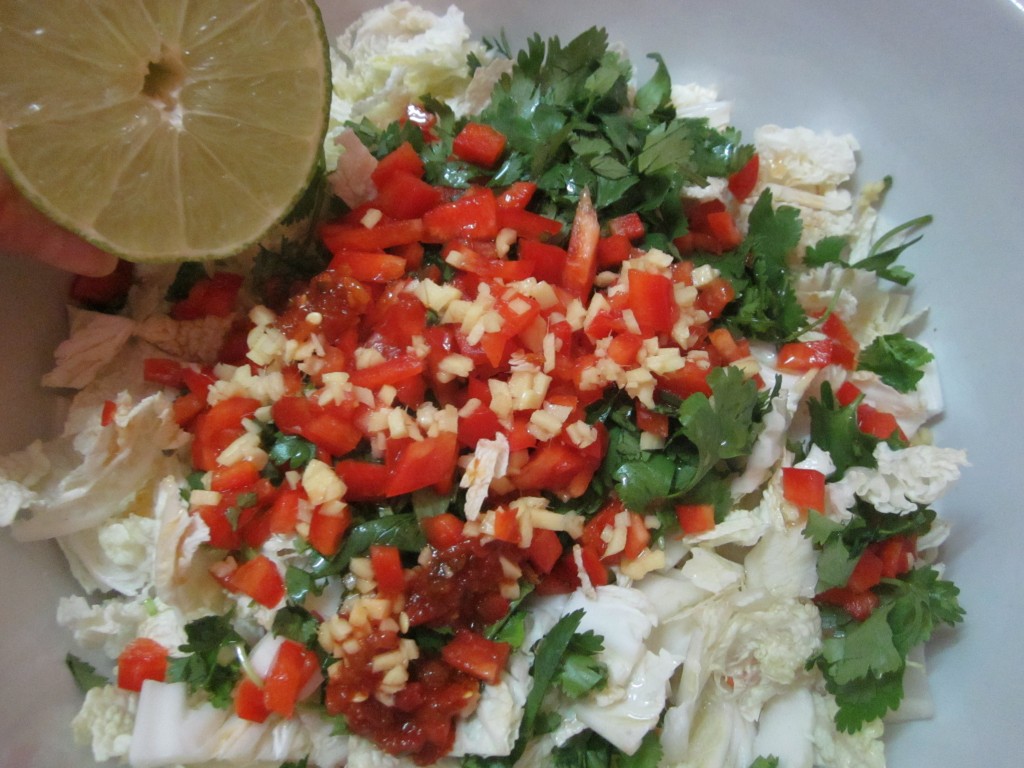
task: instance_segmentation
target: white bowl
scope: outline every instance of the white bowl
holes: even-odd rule
[[[734,104],[734,123],[748,133],[765,122],[855,134],[862,147],[861,181],[892,175],[896,181],[882,213],[893,224],[928,212],[936,216],[923,241],[906,253],[904,261],[916,275],[917,305],[930,307],[924,338],[937,350],[948,412],[935,429],[939,444],[967,449],[972,466],[938,508],[955,528],[945,551],[949,576],[961,586],[967,624],[952,632],[942,631],[928,652],[936,710],[935,719],[890,728],[888,755],[893,768],[1021,765],[1016,731],[1024,720],[1024,663],[1020,656],[1024,610],[1022,583],[1024,467],[1020,394],[1024,371],[1017,335],[1024,326],[1024,231],[1021,220],[1024,172],[1024,8],[1018,0],[861,0],[850,2],[706,0],[613,2],[609,0],[463,0],[461,5],[476,35],[496,35],[503,27],[515,47],[534,31],[567,39],[591,25],[607,26],[612,40],[624,41],[643,78],[652,71],[647,52],[662,52],[676,82],[695,81],[714,86]],[[71,641],[53,620],[57,598],[74,590],[55,546],[19,546],[0,534],[0,768],[80,768],[92,764],[85,752],[73,748],[68,723],[80,699],[62,663]],[[36,386],[65,327],[60,298],[65,276],[32,263],[0,259],[0,451],[12,450],[57,429],[54,398]],[[322,0],[328,27],[336,32],[375,2]],[[441,12],[448,3],[423,0],[422,5]]]

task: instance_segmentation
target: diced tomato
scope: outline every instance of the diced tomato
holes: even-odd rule
[[[333,556],[339,550],[341,542],[351,523],[351,511],[346,504],[340,511],[328,513],[318,506],[314,511],[309,526],[307,540],[314,549],[321,554],[328,557]]]
[[[644,339],[639,335],[633,333],[626,332],[615,335],[607,347],[607,357],[623,367],[632,366],[636,363],[637,355],[643,346]]]
[[[284,581],[278,568],[266,555],[259,554],[239,566],[224,578],[217,579],[228,589],[248,596],[258,603],[268,608],[276,607],[285,596]]]
[[[821,332],[825,334],[846,348],[852,355],[858,355],[860,346],[840,317],[832,311],[820,327]]]
[[[715,526],[715,510],[712,504],[690,504],[688,505],[676,505],[675,511],[681,529],[685,535],[695,535],[712,530]]]
[[[636,270],[629,270],[628,287],[629,305],[642,333],[647,337],[671,331],[678,313],[674,297],[672,282],[664,275]]]
[[[400,146],[379,160],[371,175],[371,179],[378,190],[385,187],[391,176],[397,173],[405,173],[417,178],[422,178],[425,168],[423,160],[409,142],[403,142]]]
[[[405,583],[405,574],[398,548],[390,545],[371,545],[370,550],[370,560],[378,590],[382,594],[388,596],[400,595],[404,591]]]
[[[468,414],[460,416],[458,423],[458,437],[459,443],[469,448],[474,448],[481,439],[493,439],[502,426],[498,417],[488,406],[482,404]]]
[[[301,692],[319,667],[316,654],[295,640],[285,639],[281,645],[272,663],[263,687],[264,703],[267,709],[286,718],[292,717]]]
[[[499,682],[512,648],[508,643],[493,641],[467,629],[459,629],[452,640],[442,648],[441,655],[445,662],[454,668],[492,685]]]
[[[169,651],[157,641],[144,637],[140,637],[131,641],[119,655],[117,665],[117,684],[119,688],[132,691],[140,691],[144,680],[165,681],[167,672]]]
[[[449,513],[442,513],[437,515],[420,519],[420,525],[429,544],[437,550],[443,550],[455,545],[464,540],[463,529],[463,521]]]
[[[442,431],[438,436],[412,441],[399,451],[394,463],[389,465],[390,474],[384,489],[384,496],[392,497],[423,488],[449,486],[453,480],[458,452],[456,434]]]
[[[507,142],[506,136],[489,125],[470,121],[459,132],[454,138],[452,149],[455,156],[467,162],[487,168],[495,166],[503,153]]]
[[[630,559],[637,557],[649,543],[650,535],[642,517],[636,513],[627,510],[620,500],[614,498],[586,523],[581,541],[583,549],[595,552],[601,559],[613,564],[618,562],[624,557]],[[621,550],[610,555],[605,555],[609,543],[605,539],[607,529],[615,529],[619,514],[626,513],[627,519],[624,545]]]
[[[263,688],[257,683],[248,677],[243,676],[236,687],[233,696],[235,713],[239,718],[258,723],[263,723],[270,714],[270,710],[266,707]]]
[[[782,485],[784,498],[802,511],[811,510],[824,514],[826,497],[825,490],[825,475],[817,470],[792,467],[785,467],[782,471]]]
[[[758,179],[759,169],[759,156],[755,153],[741,169],[729,177],[728,182],[728,186],[734,198],[740,202],[744,201],[751,193],[755,187]]]
[[[857,386],[846,380],[835,392],[837,402],[842,406],[848,406],[863,394]]]
[[[510,507],[502,506],[494,510],[489,514],[493,516],[493,537],[498,540],[509,543],[518,544],[521,538],[520,528],[516,510]]]
[[[660,376],[660,383],[665,389],[684,398],[698,392],[711,397],[712,392],[707,380],[712,368],[700,366],[696,361],[688,360],[683,367],[677,370]]]
[[[307,397],[300,395],[283,397],[274,402],[271,409],[272,416],[277,427],[282,433],[299,435],[310,441],[331,456],[344,456],[356,448],[362,439],[362,433],[342,407],[335,406],[331,407],[323,406]]]

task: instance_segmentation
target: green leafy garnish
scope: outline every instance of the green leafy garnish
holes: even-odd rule
[[[901,334],[897,333],[876,337],[869,346],[861,351],[858,360],[858,369],[876,372],[884,383],[903,393],[913,391],[923,376],[922,367],[933,359],[933,355],[922,345]]]
[[[222,708],[228,707],[231,702],[232,691],[242,672],[236,649],[245,645],[243,638],[233,629],[229,616],[211,615],[193,621],[185,626],[187,642],[179,648],[186,655],[169,659],[167,678],[168,682],[185,682],[190,693],[205,691],[213,705]]]
[[[585,632],[573,635],[563,657],[561,670],[556,680],[557,685],[569,698],[579,698],[594,690],[601,690],[607,684],[607,666],[595,657],[603,650],[603,638],[589,630]]]
[[[82,693],[86,693],[93,688],[106,686],[110,683],[106,678],[98,673],[94,666],[72,654],[68,653],[65,658],[65,662],[77,686]]]
[[[659,736],[654,730],[646,734],[639,747],[633,755],[627,755],[593,731],[587,730],[570,739],[551,753],[551,764],[556,768],[657,768],[662,757],[663,751]]]
[[[877,466],[873,453],[880,440],[862,431],[858,426],[857,411],[858,401],[845,406],[839,405],[829,383],[825,382],[822,386],[819,399],[811,398],[808,402],[811,421],[811,442],[829,453],[836,468],[829,477],[829,481],[836,481],[842,478],[849,467],[858,466],[873,468]]]
[[[779,768],[779,758],[773,755],[767,756],[758,756],[751,764],[748,768]]]

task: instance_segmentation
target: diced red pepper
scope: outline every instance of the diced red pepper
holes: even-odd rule
[[[563,228],[562,222],[519,208],[498,206],[497,220],[499,228],[509,228],[515,230],[518,236],[525,239],[545,239],[557,236]]]
[[[712,504],[690,504],[688,505],[676,505],[675,511],[681,529],[685,535],[695,535],[712,530],[715,526],[715,510]]]
[[[351,524],[351,511],[346,504],[339,512],[326,513],[320,506],[314,510],[309,526],[307,541],[316,551],[325,556],[329,557],[337,553],[344,536]]]
[[[524,240],[519,242],[518,247],[519,260],[531,264],[534,276],[540,281],[556,284],[560,282],[566,265],[567,253],[564,249],[558,246],[536,240]]]
[[[386,384],[394,385],[408,378],[421,374],[425,367],[423,360],[413,355],[407,354],[402,354],[383,362],[350,372],[350,380],[353,385],[367,388],[376,391]]]
[[[437,550],[444,550],[465,540],[463,533],[463,521],[449,513],[442,513],[437,515],[420,519],[420,525],[429,544]]]
[[[880,602],[878,595],[871,591],[857,592],[844,587],[830,589],[820,594],[815,597],[816,602],[840,607],[858,621],[864,621],[869,618]]]
[[[126,297],[134,277],[134,263],[119,258],[116,268],[110,274],[98,277],[78,275],[73,279],[70,289],[70,298],[87,306],[95,308],[109,307],[120,302]]]
[[[818,470],[792,467],[785,467],[782,471],[783,497],[802,511],[813,510],[824,514],[826,497],[825,490],[825,475]]]
[[[527,207],[536,191],[537,187],[536,183],[525,181],[517,181],[505,188],[501,193],[497,195],[496,201],[499,208],[518,208],[523,209]]]
[[[111,400],[105,400],[102,406],[100,422],[103,427],[109,426],[113,421],[117,410],[117,405],[115,401]]]
[[[597,247],[600,236],[600,230],[597,214],[588,191],[584,190],[580,197],[572,226],[565,265],[562,276],[561,284],[573,297],[583,299],[587,297],[593,287],[597,264]]]
[[[403,142],[400,146],[379,160],[371,175],[371,179],[378,190],[386,186],[391,176],[397,173],[405,173],[417,178],[422,178],[425,170],[425,165],[422,159],[409,142]]]
[[[321,238],[328,249],[334,254],[343,250],[368,251],[376,251],[419,242],[424,239],[424,224],[421,218],[378,222],[374,227],[367,227],[360,224],[326,224],[321,229]]]
[[[329,266],[330,269],[338,271],[362,282],[383,283],[395,280],[403,276],[406,270],[406,261],[399,256],[382,251],[357,251],[341,250],[336,253]]]
[[[599,239],[597,247],[597,264],[599,268],[614,268],[630,258],[633,245],[626,236],[619,234],[613,234]]]
[[[628,295],[629,305],[642,333],[647,337],[671,331],[678,313],[674,297],[672,282],[664,275],[636,270],[630,270]]]
[[[191,320],[206,317],[227,317],[234,311],[238,293],[243,282],[243,275],[224,272],[216,272],[210,277],[196,282],[191,288],[187,297],[173,305],[170,312],[171,317],[176,320]]]
[[[498,233],[498,208],[493,192],[486,188],[472,188],[456,201],[439,205],[423,215],[424,235],[421,239],[426,242],[442,243],[461,238],[493,239]]]
[[[865,592],[878,585],[883,577],[883,561],[869,548],[863,552],[847,581],[846,587],[857,593]]]
[[[614,218],[608,222],[609,231],[613,235],[621,236],[632,242],[635,242],[642,239],[646,233],[646,228],[639,214],[634,212]]]
[[[167,672],[169,651],[157,641],[144,637],[140,637],[131,641],[119,655],[117,665],[117,684],[119,688],[131,691],[140,691],[144,680],[165,681]]]
[[[398,548],[390,545],[372,545],[370,549],[370,560],[378,590],[382,594],[388,596],[400,595],[404,591],[405,583],[405,575]]]
[[[456,157],[482,167],[490,168],[496,165],[504,151],[507,141],[505,135],[488,125],[471,121],[467,123],[454,138],[452,150]]]
[[[512,649],[508,643],[493,641],[467,629],[459,629],[452,640],[442,648],[441,656],[448,665],[492,685],[498,683]]]
[[[378,194],[372,201],[371,205],[379,210],[386,216],[396,219],[417,219],[442,202],[443,196],[442,191],[410,172],[400,169],[389,174],[378,190]]]
[[[744,201],[751,193],[755,187],[758,179],[759,169],[759,156],[755,153],[747,163],[738,171],[730,176],[728,180],[728,186],[735,199],[740,202]]]
[[[345,459],[335,465],[336,472],[346,486],[346,499],[353,501],[364,501],[383,497],[383,489],[389,473],[387,467],[383,464],[351,459]]]
[[[438,436],[412,441],[400,450],[393,464],[389,465],[390,475],[384,489],[384,496],[391,497],[428,487],[450,486],[454,476],[458,452],[456,434],[442,431]]]
[[[184,374],[182,364],[178,361],[166,358],[146,358],[143,362],[143,377],[146,382],[172,388],[182,388],[184,384]]]
[[[258,723],[263,723],[270,714],[270,710],[266,707],[263,688],[257,683],[251,679],[243,676],[236,687],[233,696],[235,712],[239,718]]]
[[[268,608],[276,607],[285,597],[284,581],[277,566],[266,555],[259,554],[239,566],[224,578],[219,580],[228,589],[248,596],[258,603]]]
[[[267,709],[286,718],[292,717],[301,692],[317,670],[319,665],[315,653],[301,644],[291,639],[286,639],[282,643],[272,663],[263,687],[264,703]]]
[[[563,545],[554,531],[543,529],[533,529],[531,541],[527,551],[527,558],[540,574],[549,574],[563,553]]]

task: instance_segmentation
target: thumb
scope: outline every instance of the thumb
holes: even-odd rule
[[[117,263],[117,258],[59,226],[34,207],[20,193],[6,175],[0,172],[0,252],[31,257],[48,264],[74,273],[90,276],[103,276],[113,271]]]

